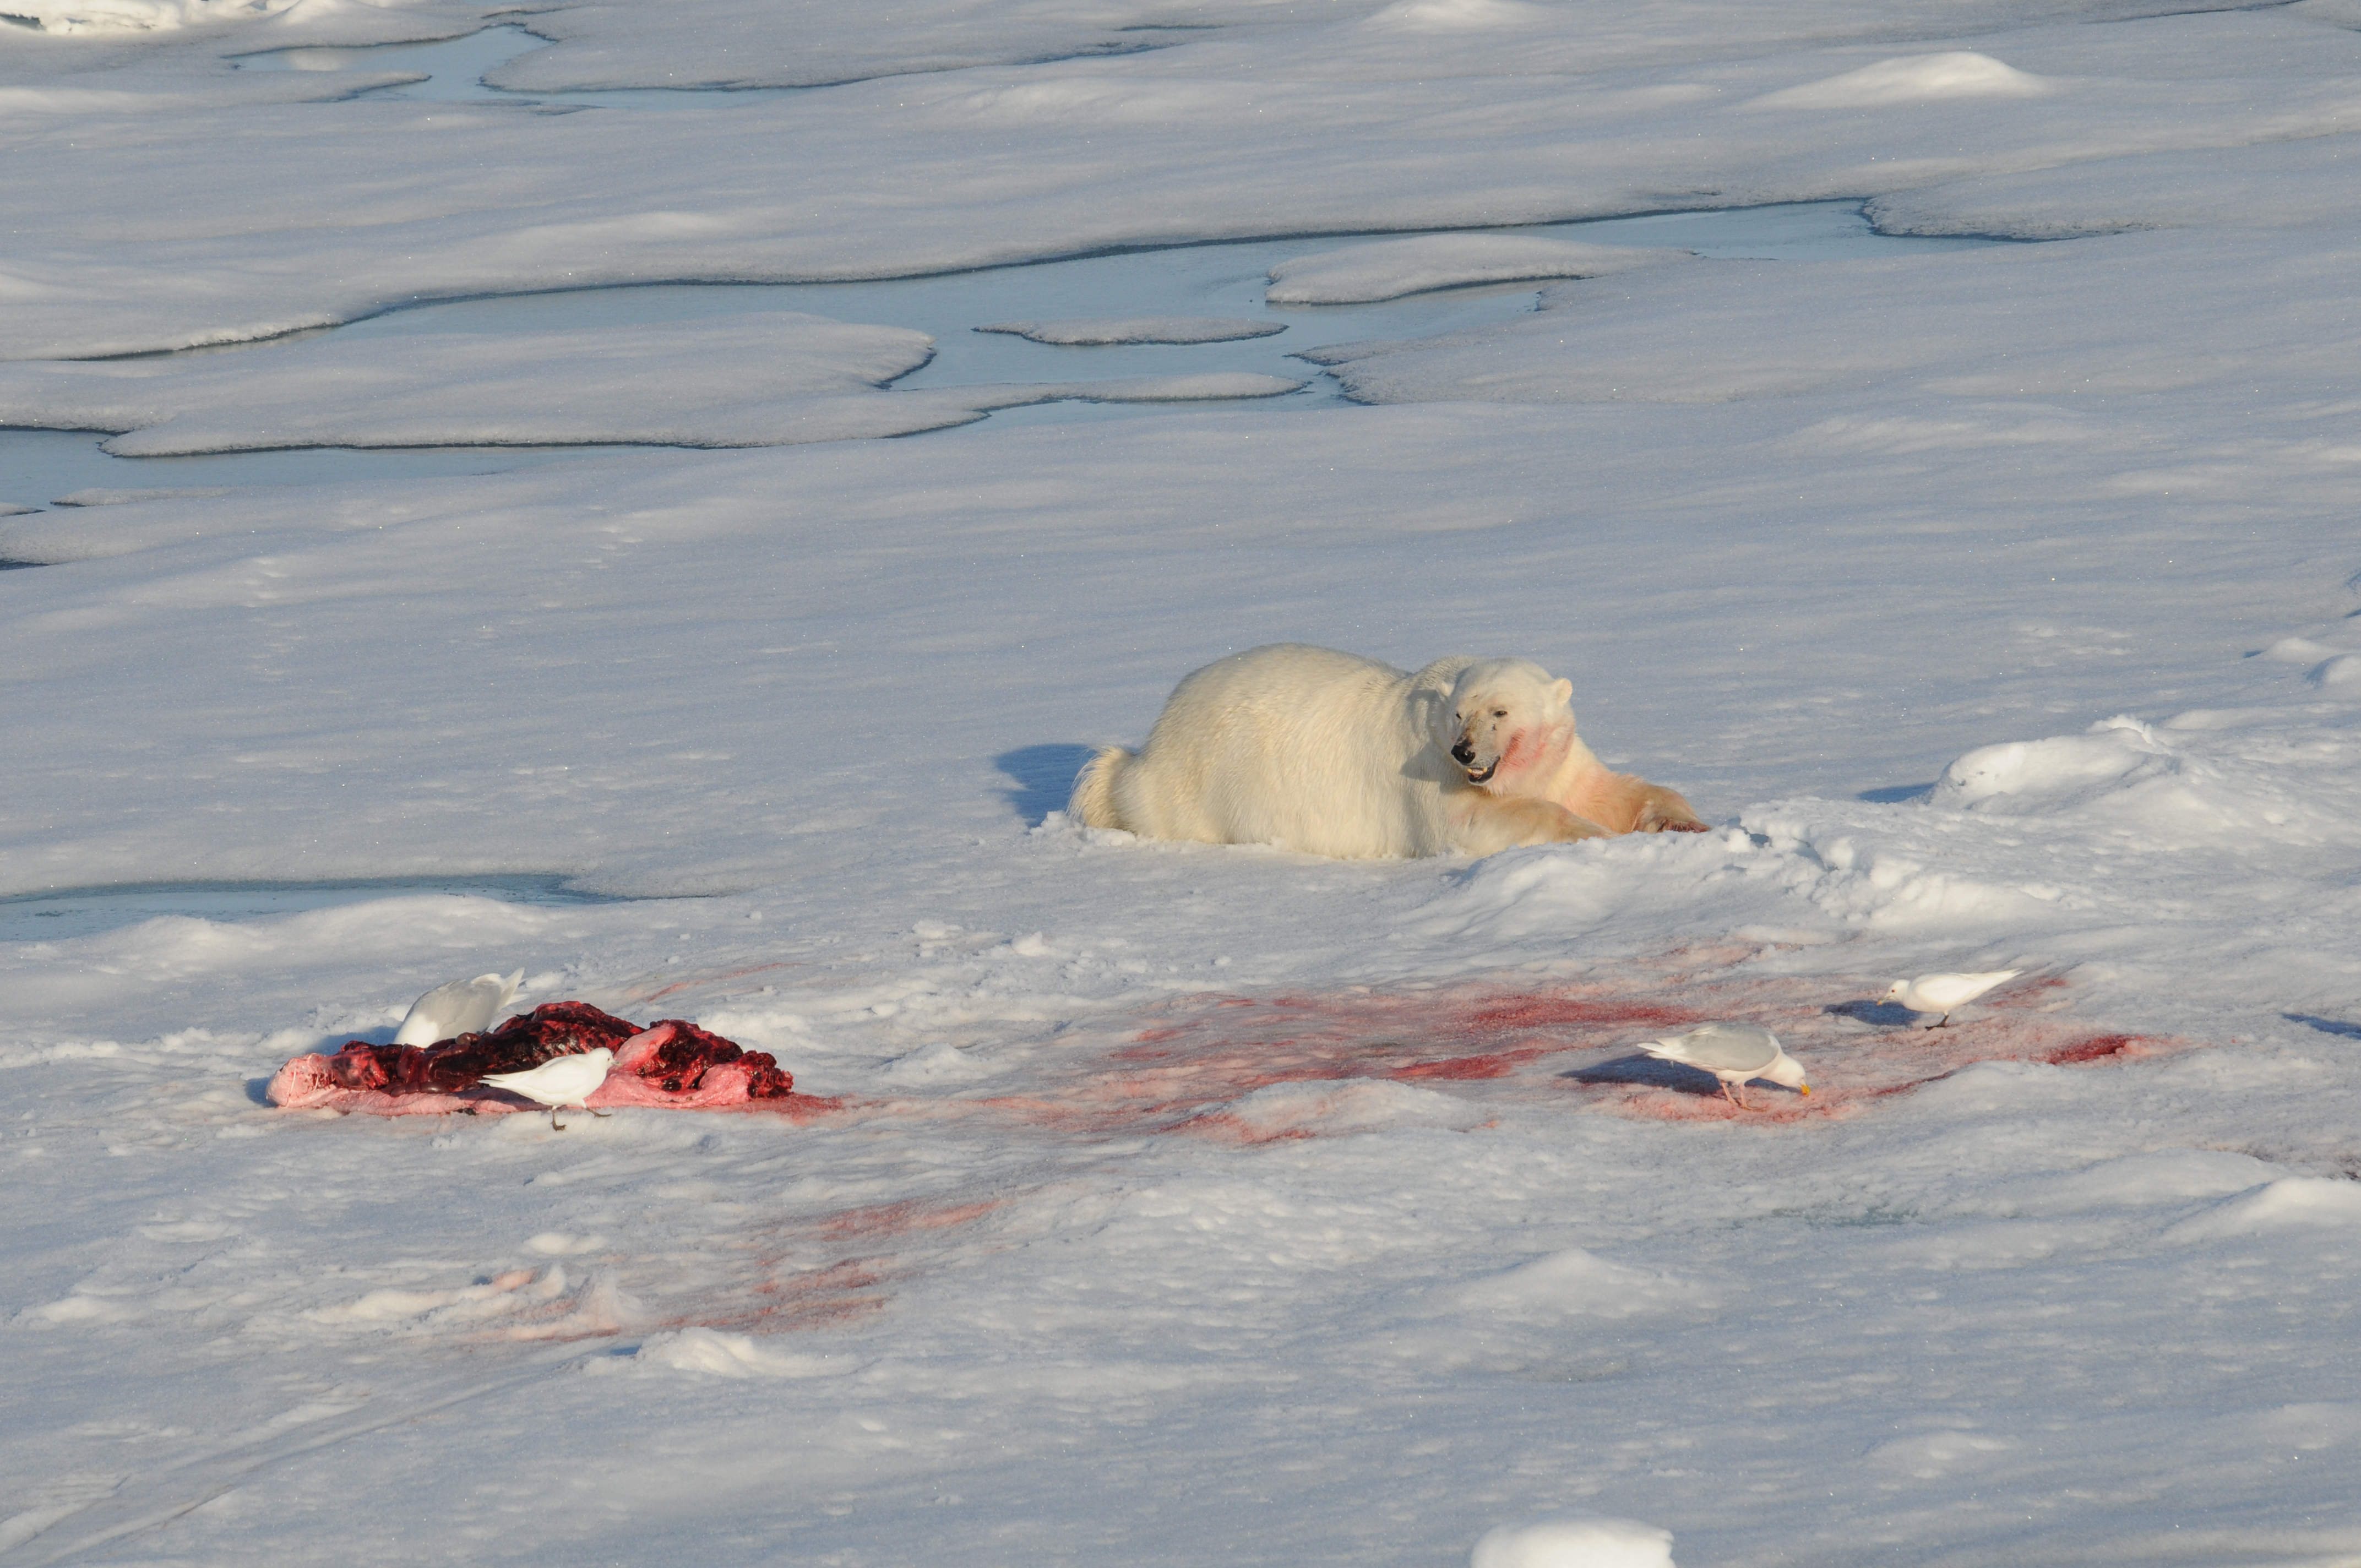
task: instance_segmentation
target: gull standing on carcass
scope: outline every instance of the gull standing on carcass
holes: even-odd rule
[[[448,982],[422,995],[412,1005],[394,1036],[392,1044],[423,1046],[484,1030],[514,996],[525,972],[521,969],[509,975],[485,974],[471,980]]]
[[[558,1057],[530,1069],[517,1072],[484,1075],[482,1082],[522,1095],[550,1108],[553,1131],[566,1130],[557,1120],[558,1110],[569,1104],[588,1111],[587,1099],[603,1084],[616,1054],[611,1048],[602,1047],[585,1052]],[[592,1115],[605,1117],[611,1113],[591,1110]]]
[[[1701,1025],[1680,1036],[1642,1043],[1641,1048],[1653,1057],[1708,1070],[1719,1080],[1722,1092],[1738,1109],[1753,1110],[1732,1089],[1758,1077],[1810,1094],[1802,1065],[1786,1055],[1773,1032],[1755,1025],[1717,1023]]]
[[[1894,983],[1885,994],[1887,1000],[1896,1000],[1914,1013],[1938,1012],[1941,1016],[1930,1028],[1944,1026],[1951,1011],[2024,971],[2016,970],[1974,973],[1933,973]]]

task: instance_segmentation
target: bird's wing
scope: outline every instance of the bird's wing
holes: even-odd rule
[[[1653,1042],[1647,1047],[1653,1055],[1682,1061],[1713,1071],[1758,1071],[1778,1058],[1779,1045],[1768,1031],[1753,1026],[1716,1027],[1708,1025],[1671,1040]]]
[[[1922,977],[1916,989],[1920,996],[1935,1006],[1946,1007],[1961,1003],[1998,985],[2019,971],[2011,970],[1977,973],[1954,973]]]
[[[409,1010],[396,1034],[395,1044],[432,1044],[457,1033],[447,1026],[452,1018],[461,1011],[475,981],[454,981],[436,987],[420,996]]]
[[[1771,1029],[1759,1029],[1749,1025],[1732,1029],[1691,1029],[1684,1038],[1689,1053],[1684,1059],[1716,1072],[1757,1072],[1778,1060],[1778,1040],[1771,1036]]]

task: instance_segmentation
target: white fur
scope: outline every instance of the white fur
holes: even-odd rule
[[[1509,847],[1664,828],[1703,828],[1677,794],[1606,771],[1576,735],[1569,685],[1525,661],[1445,657],[1411,674],[1354,654],[1287,643],[1249,650],[1194,672],[1178,685],[1139,753],[1109,747],[1079,777],[1069,810],[1086,826],[1121,828],[1149,838],[1264,844],[1337,858],[1418,857],[1455,851],[1483,855]]]

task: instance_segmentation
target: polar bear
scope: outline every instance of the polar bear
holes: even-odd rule
[[[1422,857],[1454,851],[1480,856],[1512,847],[1645,831],[1707,829],[1677,792],[1605,769],[1576,733],[1571,685],[1525,660],[1444,657],[1413,674],[1357,655],[1295,643],[1249,649],[1196,671],[1180,682],[1138,753],[1115,746],[1101,751],[1078,776],[1068,811],[1082,824],[1159,839],[1265,844],[1335,858]]]

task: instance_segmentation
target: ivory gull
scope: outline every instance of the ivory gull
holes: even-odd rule
[[[1720,1081],[1723,1095],[1741,1110],[1752,1110],[1732,1089],[1758,1077],[1795,1089],[1804,1095],[1810,1094],[1802,1065],[1785,1054],[1774,1034],[1760,1025],[1713,1022],[1678,1036],[1642,1043],[1641,1048],[1653,1057],[1696,1067],[1713,1073]]]
[[[492,972],[469,980],[448,982],[422,995],[412,1005],[395,1036],[392,1044],[423,1046],[485,1029],[515,995],[525,972],[521,969],[505,977]]]
[[[616,1053],[611,1048],[601,1047],[584,1052],[557,1057],[533,1069],[517,1072],[485,1075],[481,1081],[526,1097],[550,1108],[553,1131],[566,1130],[557,1119],[558,1110],[568,1103],[588,1111],[586,1099],[598,1089],[607,1077]],[[595,1110],[590,1113],[602,1117],[610,1113]]]
[[[1942,1015],[1930,1028],[1944,1026],[1951,1011],[2024,971],[2016,970],[1974,973],[1932,973],[1894,983],[1885,993],[1886,1000],[1896,1000],[1915,1013],[1937,1012]]]

